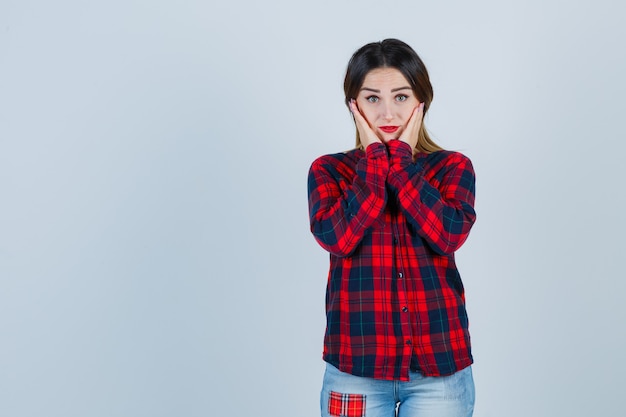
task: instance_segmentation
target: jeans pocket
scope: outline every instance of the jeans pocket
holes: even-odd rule
[[[328,401],[328,412],[330,416],[337,417],[365,417],[365,406],[366,396],[361,394],[346,394],[330,391]]]

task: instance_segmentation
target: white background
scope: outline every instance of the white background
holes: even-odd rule
[[[466,288],[474,349],[477,392],[476,417],[619,415],[623,410],[626,341],[623,254],[625,248],[624,125],[626,15],[619,0],[575,1],[264,1],[71,1],[1,0],[0,9],[0,415],[9,417],[214,416],[317,416],[323,364],[321,360],[327,256],[308,233],[306,178],[310,163],[318,156],[353,147],[353,124],[343,103],[342,81],[349,56],[362,44],[396,36],[415,48],[429,68],[436,96],[425,123],[441,146],[468,154],[476,166],[478,223],[457,256]]]

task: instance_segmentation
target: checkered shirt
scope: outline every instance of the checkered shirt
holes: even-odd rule
[[[408,380],[411,364],[426,376],[449,375],[472,364],[464,290],[455,262],[454,253],[465,241],[476,218],[474,208],[475,177],[471,161],[459,152],[440,151],[429,154],[419,153],[414,159],[409,144],[394,139],[386,145],[379,143],[372,144],[364,151],[359,149],[320,157],[311,164],[308,180],[309,211],[311,230],[318,243],[331,254],[326,296],[327,325],[324,340],[323,359],[342,371],[360,376],[389,380]]]

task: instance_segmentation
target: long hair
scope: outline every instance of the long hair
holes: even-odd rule
[[[357,50],[352,56],[348,64],[344,84],[345,104],[349,107],[350,100],[355,99],[362,87],[366,75],[371,71],[378,68],[394,68],[400,71],[409,83],[419,101],[424,103],[424,117],[427,113],[433,98],[433,90],[426,67],[415,51],[408,44],[396,39],[386,39],[382,41],[367,44]],[[418,135],[418,140],[414,152],[430,153],[443,149],[430,138],[423,120]],[[356,135],[356,148],[363,147],[362,146],[357,128]]]

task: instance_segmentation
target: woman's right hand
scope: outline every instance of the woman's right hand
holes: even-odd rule
[[[349,103],[350,109],[353,115],[363,149],[366,149],[370,144],[375,143],[382,143],[381,140],[371,128],[369,124],[358,108],[356,100],[352,99]]]

